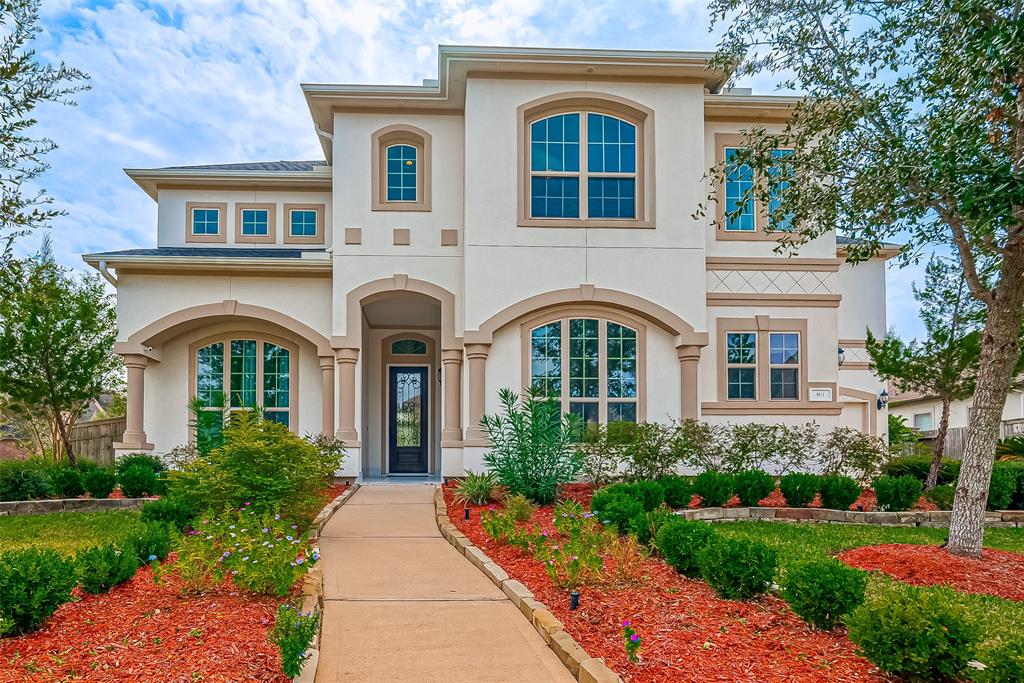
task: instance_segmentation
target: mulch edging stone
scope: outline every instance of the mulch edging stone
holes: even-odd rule
[[[10,515],[45,514],[78,511],[120,510],[128,509],[133,510],[141,508],[143,504],[155,498],[122,498],[97,499],[91,498],[47,499],[0,502],[0,516]]]
[[[531,591],[519,581],[510,578],[504,570],[456,528],[450,519],[442,488],[438,488],[434,495],[434,500],[437,524],[442,536],[491,580],[523,614],[535,628],[549,647],[579,683],[623,683],[622,679],[600,659],[591,657],[564,629],[563,625],[543,603],[537,600]]]
[[[761,507],[709,507],[679,510],[674,513],[687,519],[714,522],[724,522],[742,520],[831,523],[842,524],[861,524],[886,526],[948,528],[951,513],[947,511],[934,511],[870,512],[848,511],[823,508]],[[985,513],[985,524],[987,528],[1004,527],[1024,527],[1024,514],[1020,511],[993,511]]]

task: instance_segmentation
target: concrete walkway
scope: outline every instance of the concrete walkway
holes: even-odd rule
[[[476,682],[500,683],[567,682],[575,681],[530,624],[497,587],[440,535],[435,522],[432,485],[374,485],[361,487],[324,527],[319,540],[324,578],[325,604],[317,683],[341,681]]]

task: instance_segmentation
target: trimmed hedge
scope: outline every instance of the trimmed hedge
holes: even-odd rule
[[[771,584],[777,565],[777,552],[764,543],[740,538],[732,538],[716,536],[711,539],[706,546],[697,552],[696,559],[701,575],[711,586],[720,598],[735,600],[744,600],[765,592]]]
[[[752,469],[737,473],[734,478],[734,489],[739,498],[742,505],[750,507],[756,507],[760,501],[774,491],[775,485],[775,478],[761,470]]]
[[[851,477],[840,475],[828,475],[820,478],[819,484],[822,506],[829,509],[846,510],[858,500],[862,491],[860,485]]]
[[[657,480],[664,490],[664,499],[666,504],[670,507],[676,509],[680,509],[688,507],[692,499],[693,493],[693,486],[689,479],[676,475],[668,475]]]
[[[703,522],[678,519],[665,524],[658,532],[656,538],[656,547],[670,566],[683,575],[694,578],[701,574],[697,563],[696,556],[715,536],[715,532],[709,524]]]
[[[75,562],[79,583],[85,592],[95,594],[107,592],[111,588],[132,578],[137,570],[139,563],[135,546],[130,542],[119,545],[111,544],[94,547],[78,553],[75,558]]]
[[[783,476],[780,480],[780,488],[789,506],[794,507],[803,507],[812,502],[819,489],[820,478],[817,474],[793,473]]]
[[[895,477],[883,476],[874,480],[873,484],[876,494],[879,509],[889,511],[903,511],[908,510],[915,505],[921,496],[923,489],[923,484],[917,479],[911,476],[905,476]]]
[[[914,455],[895,458],[882,467],[882,476],[895,477],[910,476],[916,478],[922,483],[926,481],[932,462],[932,455]],[[944,484],[955,483],[959,475],[960,462],[949,458],[943,458],[940,465],[937,484]]]
[[[864,602],[867,579],[866,574],[833,558],[817,561],[804,562],[788,568],[781,582],[781,592],[783,597],[797,615],[817,628],[829,630],[839,624],[844,616],[850,613]]]
[[[636,525],[645,523],[644,516],[645,512],[643,504],[640,500],[620,488],[616,489],[615,485],[596,491],[591,500],[591,510],[599,522],[615,529],[621,534],[629,533]]]
[[[77,581],[74,563],[50,549],[33,549],[0,553],[0,635],[11,634],[24,634],[39,628],[58,607],[71,599],[71,591]]]
[[[733,476],[713,471],[707,471],[698,476],[694,482],[694,490],[702,499],[701,504],[708,507],[722,506],[730,500],[734,492],[735,484]]]
[[[108,498],[116,486],[116,478],[113,472],[105,469],[97,468],[92,468],[83,472],[82,479],[82,483],[87,492],[94,498],[101,499]]]

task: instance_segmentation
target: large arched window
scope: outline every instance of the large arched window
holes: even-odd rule
[[[265,418],[279,422],[294,430],[297,426],[295,417],[297,353],[295,347],[281,340],[264,336],[240,334],[218,339],[210,339],[193,345],[193,394],[207,410],[246,410],[258,407],[263,411]]]
[[[417,148],[407,144],[396,144],[386,147],[386,161],[387,165],[386,174],[386,201],[391,202],[415,202],[417,198]]]
[[[644,419],[644,326],[637,321],[603,316],[599,311],[580,310],[547,316],[524,323],[524,384],[536,388],[545,396],[561,401],[563,411],[578,415],[586,423],[638,422]]]

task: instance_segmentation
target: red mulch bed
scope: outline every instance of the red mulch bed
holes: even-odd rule
[[[569,611],[569,592],[553,585],[540,563],[513,547],[495,542],[483,532],[479,524],[482,507],[472,507],[469,522],[463,520],[462,506],[453,505],[450,488],[444,488],[451,521],[513,577],[525,584],[556,616],[591,656],[604,658],[608,665],[630,683],[660,683],[692,681],[823,682],[886,681],[870,663],[854,654],[854,646],[840,629],[830,633],[812,631],[779,599],[768,595],[746,603],[718,599],[706,583],[685,578],[658,559],[645,560],[642,585],[582,587],[579,610]],[[641,662],[630,664],[623,648],[621,621],[629,620],[642,638]],[[551,506],[544,506],[532,517],[548,534],[554,534]],[[583,493],[581,489],[569,488],[572,497]]]
[[[848,509],[854,512],[858,510],[868,512],[874,511],[877,504],[876,495],[872,489],[865,488],[858,499]],[[758,502],[758,507],[787,507],[788,503],[777,484],[773,492]],[[918,511],[927,511],[938,510],[937,506],[921,496],[916,504],[912,509]],[[723,507],[741,507],[741,502],[738,496],[734,495]],[[822,507],[820,494],[816,494],[814,499],[806,506],[812,508],[818,508]],[[695,494],[691,500],[689,508],[693,509],[701,507],[701,497]]]
[[[281,672],[278,649],[267,640],[280,599],[248,596],[226,589],[195,597],[183,597],[169,576],[162,585],[154,584],[151,567],[142,567],[133,579],[105,594],[82,596],[80,601],[63,604],[40,631],[22,637],[0,639],[0,681],[5,683],[78,679],[98,683],[132,681],[256,681],[282,683],[288,680]]]
[[[917,586],[946,585],[960,592],[990,595],[1014,601],[1024,601],[1024,555],[1013,552],[985,549],[980,560],[955,556],[936,546],[897,544],[886,544],[855,548],[839,554],[838,558],[849,565],[866,570],[883,572],[900,581]]]

